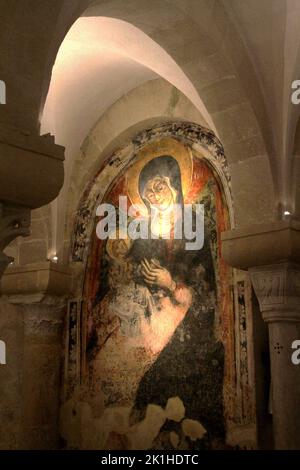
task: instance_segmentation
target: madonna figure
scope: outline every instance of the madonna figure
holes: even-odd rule
[[[97,296],[91,303],[91,320],[88,348],[90,360],[91,387],[95,402],[101,398],[102,406],[127,406],[131,408],[131,423],[143,420],[148,403],[165,407],[169,398],[178,396],[185,406],[186,417],[200,422],[208,432],[201,445],[207,448],[217,448],[224,437],[223,396],[223,380],[224,358],[223,345],[215,336],[216,281],[211,242],[213,235],[211,226],[205,225],[204,247],[200,250],[186,250],[186,242],[191,240],[174,238],[174,226],[177,221],[173,211],[175,204],[183,206],[184,198],[192,183],[193,160],[190,154],[177,152],[163,153],[156,146],[154,151],[142,154],[140,159],[126,171],[126,188],[129,201],[144,207],[144,214],[148,219],[151,238],[131,240],[123,237],[107,241],[101,267],[102,279]],[[180,433],[180,423],[167,421],[162,431]],[[164,447],[163,443],[156,442],[157,447]],[[165,238],[167,228],[171,237]],[[149,216],[155,214],[154,222]],[[200,193],[197,202],[202,202]]]

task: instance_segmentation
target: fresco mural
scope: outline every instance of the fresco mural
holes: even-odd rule
[[[220,233],[228,227],[228,215],[222,192],[215,174],[207,161],[192,154],[190,149],[175,139],[165,138],[146,145],[140,150],[133,161],[115,180],[102,201],[112,204],[118,209],[119,195],[127,196],[128,205],[139,203],[146,215],[152,207],[159,209],[158,226],[150,227],[156,238],[133,240],[118,232],[116,239],[99,240],[94,228],[86,270],[82,311],[82,382],[85,388],[83,399],[89,403],[93,416],[102,420],[102,425],[110,430],[103,434],[99,447],[115,449],[146,448],[214,449],[225,447],[226,422],[225,396],[228,379],[227,363],[231,360],[228,342],[229,317],[232,313],[232,301],[229,289],[229,273],[220,256]],[[204,246],[199,250],[186,250],[186,239],[163,239],[164,218],[173,205],[193,204],[204,203]],[[108,421],[115,421],[114,425],[108,425]]]

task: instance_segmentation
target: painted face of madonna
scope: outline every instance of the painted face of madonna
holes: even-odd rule
[[[164,211],[171,207],[176,201],[176,192],[171,186],[167,178],[159,176],[154,176],[156,177],[150,179],[147,183],[144,192],[144,196],[150,204],[150,205],[154,206],[161,211]]]

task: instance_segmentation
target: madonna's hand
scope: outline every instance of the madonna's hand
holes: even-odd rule
[[[155,285],[162,288],[166,289],[172,292],[176,289],[176,283],[174,282],[170,273],[167,269],[162,267],[158,261],[154,260],[150,262],[145,258],[141,263],[141,273],[143,276],[144,280],[147,284],[152,286]]]

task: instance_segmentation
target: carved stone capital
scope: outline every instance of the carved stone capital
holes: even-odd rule
[[[0,129],[0,152],[2,156],[1,162],[0,183],[0,200],[11,204],[22,205],[32,209],[42,206],[50,202],[58,195],[63,183],[64,171],[63,167],[64,153],[64,147],[55,144],[54,137],[49,134],[43,136],[35,135],[31,135],[19,129],[13,129],[2,125]]]
[[[295,220],[286,220],[265,224],[261,224],[232,230],[222,234],[222,253],[225,260],[230,266],[240,269],[248,269],[263,317],[267,321],[300,321],[300,223]]]
[[[222,255],[226,262],[231,266],[240,269],[247,269],[252,267],[263,266],[284,262],[293,262],[300,263],[300,223],[295,220],[286,220],[263,224],[259,224],[227,231],[222,233]]]
[[[13,259],[2,252],[8,244],[18,236],[28,236],[30,233],[30,210],[27,208],[6,204],[0,203],[0,278],[8,265]]]
[[[54,137],[49,134],[42,136],[30,134],[19,129],[2,125],[0,129],[0,152],[3,157],[1,161],[0,184],[0,278],[12,259],[3,253],[4,248],[16,237],[29,235],[30,217],[30,210],[44,205],[50,202],[58,195],[63,183],[64,171],[63,167],[64,153],[64,147],[55,144]]]
[[[274,321],[285,321],[300,322],[300,264],[286,262],[273,265],[269,265],[260,267],[250,268],[249,271],[254,290],[259,302],[261,312],[265,321],[269,322]]]

